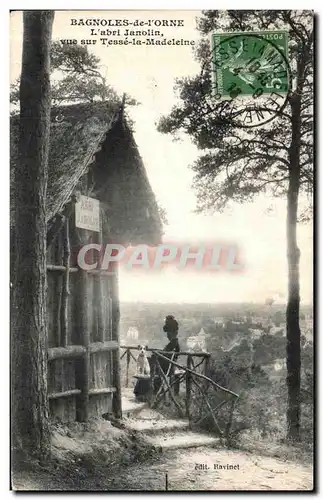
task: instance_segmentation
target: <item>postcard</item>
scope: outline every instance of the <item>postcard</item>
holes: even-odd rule
[[[314,490],[314,337],[313,332],[314,12],[307,10],[152,10],[27,10],[10,12],[10,286],[11,318],[11,489],[15,491],[123,491],[306,492]]]

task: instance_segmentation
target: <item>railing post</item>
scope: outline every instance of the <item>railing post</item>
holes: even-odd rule
[[[210,365],[210,356],[206,356],[205,358],[204,371],[204,375],[207,377],[209,377]]]
[[[191,400],[192,380],[192,375],[188,370],[186,373],[186,415],[189,420],[190,418],[190,410]],[[187,367],[190,371],[192,364],[192,359],[191,355],[187,355]]]
[[[210,368],[210,356],[205,356],[204,361],[204,375],[209,378]],[[206,380],[204,384],[205,389],[206,391],[208,387],[208,383]]]
[[[66,347],[67,343],[68,317],[68,308],[69,286],[69,277],[70,251],[69,228],[69,221],[67,217],[66,219],[64,229],[64,245],[63,264],[66,268],[63,278],[61,296],[60,319],[60,346]]]
[[[235,401],[233,398],[231,405],[229,418],[225,431],[225,436],[227,440],[229,437],[230,431],[232,426],[233,414],[235,407]]]
[[[121,376],[120,353],[119,325],[120,321],[120,307],[119,303],[118,280],[118,267],[114,265],[114,273],[111,280],[111,300],[112,298],[111,307],[112,329],[111,334],[112,340],[118,341],[118,349],[112,352],[113,384],[117,391],[113,393],[112,404],[112,411],[115,418],[120,419],[122,418],[122,410],[121,387]]]
[[[76,401],[76,420],[80,422],[87,422],[89,415],[89,391],[90,369],[90,357],[89,346],[90,340],[88,318],[88,277],[86,271],[81,270],[79,271],[77,288],[79,296],[78,297],[78,302],[79,306],[77,309],[78,313],[77,324],[81,342],[85,349],[83,356],[75,361],[75,378],[76,388],[82,390]]]
[[[126,354],[126,387],[130,386],[129,385],[129,368],[131,356],[130,353],[130,349],[127,349]]]

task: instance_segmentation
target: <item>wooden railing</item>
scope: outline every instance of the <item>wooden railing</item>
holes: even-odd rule
[[[156,408],[169,397],[181,418],[186,417],[189,419],[190,423],[199,426],[210,415],[214,428],[221,437],[228,437],[232,424],[234,408],[239,395],[217,383],[208,376],[211,358],[210,353],[202,352],[188,352],[184,351],[176,352],[168,352],[157,349],[147,348],[147,352],[152,354],[150,362],[151,366],[151,374],[150,379],[153,386],[155,377],[160,379],[160,386],[156,392],[151,387],[151,393],[148,399],[151,407]],[[126,378],[125,382],[127,387],[129,386],[129,369],[131,361],[138,362],[131,350],[139,350],[139,346],[120,346],[124,351],[120,359],[126,358]],[[196,420],[196,415],[192,412],[193,394],[193,388],[203,402],[202,406],[206,408],[207,412]],[[228,417],[223,428],[219,423],[217,417],[218,411],[226,405],[229,405]],[[180,390],[174,391],[174,386],[177,385],[177,388],[185,383],[185,397],[184,395],[185,409],[181,403],[183,398]],[[186,357],[185,364],[179,362],[180,357]],[[166,373],[162,368],[161,363],[168,367]],[[215,399],[217,406],[211,406]],[[176,362],[174,359],[176,355]]]
[[[64,347],[54,347],[48,349],[48,362],[50,362],[59,359],[70,359],[83,358],[87,355],[99,352],[114,352],[118,350],[119,346],[117,341],[108,341],[104,342],[97,342],[89,343],[87,348],[81,345],[68,345]],[[50,400],[73,396],[81,396],[84,390],[82,386],[80,389],[74,389],[58,392],[49,393],[48,397]],[[117,387],[104,387],[106,388],[92,389],[87,389],[88,396],[92,396],[102,394],[115,394],[117,391]],[[89,384],[88,380],[85,382],[87,388]]]
[[[210,354],[206,352],[200,352],[182,351],[174,354],[178,356],[187,356],[187,366],[189,369],[191,365],[195,369],[202,365],[204,361],[204,373],[207,374],[209,370],[209,366]],[[140,347],[136,346],[127,346],[121,345],[119,349],[125,349],[120,358],[120,360],[126,357],[126,375],[125,386],[129,388],[129,371],[131,360],[135,363],[137,363],[137,359],[131,351],[138,351]],[[161,350],[157,350],[149,347],[145,350],[149,353],[153,353],[158,352],[172,356],[175,352],[168,352]],[[195,357],[202,360],[198,364],[194,364],[193,358]]]

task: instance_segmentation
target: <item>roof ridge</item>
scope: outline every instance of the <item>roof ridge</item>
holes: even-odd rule
[[[82,168],[78,172],[77,178],[75,179],[75,183],[71,184],[71,187],[65,197],[56,213],[60,210],[62,206],[64,206],[72,195],[76,185],[80,178],[84,175],[91,164],[95,162],[95,155],[101,150],[101,146],[105,140],[108,133],[117,122],[119,118],[119,111],[109,120],[111,121],[107,124],[104,131],[100,135],[95,145],[91,150],[86,157]]]

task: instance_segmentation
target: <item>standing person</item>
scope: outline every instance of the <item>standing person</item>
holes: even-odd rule
[[[166,332],[169,343],[165,346],[164,351],[172,351],[179,352],[180,350],[179,344],[177,336],[178,336],[178,330],[179,328],[178,323],[174,317],[175,316],[169,315],[167,317],[166,315],[165,323],[163,327],[164,332]],[[176,355],[173,359],[176,361],[177,357]],[[166,356],[169,357],[171,356]]]
[[[163,350],[165,353],[165,357],[172,359],[176,361],[178,356],[171,353],[174,352],[180,352],[180,348],[177,336],[179,327],[177,322],[173,315],[168,315],[165,319],[165,323],[163,327],[163,331],[167,334],[168,343]],[[160,366],[164,373],[167,374],[169,367],[170,363],[163,359],[159,359]],[[156,382],[154,390],[157,392],[161,384],[160,378],[158,378]],[[174,390],[175,394],[179,394],[179,383],[174,383]],[[174,370],[172,365],[168,375],[173,375]]]

